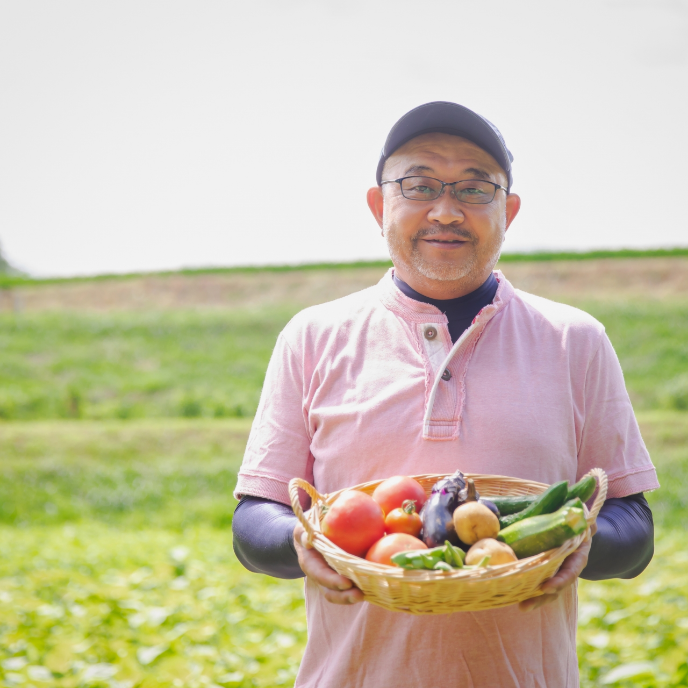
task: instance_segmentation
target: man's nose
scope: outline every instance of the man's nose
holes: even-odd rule
[[[443,224],[461,223],[465,218],[463,210],[460,204],[453,194],[454,188],[446,186],[443,190],[440,196],[434,201],[428,213],[429,220]]]

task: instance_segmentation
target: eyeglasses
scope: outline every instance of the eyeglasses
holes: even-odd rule
[[[508,193],[506,188],[496,183],[484,180],[465,180],[449,183],[430,177],[418,176],[411,176],[392,180],[382,181],[380,184],[399,183],[402,195],[409,200],[422,201],[428,201],[438,199],[446,186],[453,187],[453,193],[456,199],[462,202],[474,204],[486,204],[491,202],[495,197],[497,190],[501,189]]]

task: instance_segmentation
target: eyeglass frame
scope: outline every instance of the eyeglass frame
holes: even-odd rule
[[[380,186],[390,183],[399,183],[401,194],[405,199],[420,202],[426,202],[436,200],[443,194],[445,186],[454,186],[459,183],[473,181],[485,182],[495,187],[494,195],[489,201],[481,202],[462,201],[458,199],[455,192],[452,194],[457,201],[475,205],[483,205],[491,203],[496,196],[497,190],[502,189],[509,195],[509,190],[505,187],[489,180],[481,179],[475,179],[459,180],[450,183],[431,177],[424,175],[412,175],[392,180],[385,180],[380,182]],[[405,196],[401,182],[411,178],[426,178],[439,182],[442,186],[437,196],[431,199],[415,199]]]

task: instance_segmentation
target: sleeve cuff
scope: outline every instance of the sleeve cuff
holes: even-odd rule
[[[617,476],[609,476],[609,480],[607,498],[619,498],[642,492],[648,492],[660,488],[655,469],[652,465],[624,474]]]

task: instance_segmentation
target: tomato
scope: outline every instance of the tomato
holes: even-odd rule
[[[427,546],[419,539],[408,534],[402,533],[394,533],[385,536],[374,544],[366,554],[366,560],[376,563],[385,564],[395,566],[391,560],[391,556],[399,552],[422,549],[427,549]]]
[[[426,500],[425,490],[415,479],[405,476],[395,476],[383,481],[374,491],[372,497],[382,508],[386,515],[394,509],[402,507],[403,502],[407,500],[415,500],[415,508],[419,513]]]
[[[403,504],[401,508],[394,509],[388,513],[385,519],[385,525],[387,533],[406,533],[417,537],[420,533],[422,529],[422,521],[418,513],[415,511],[414,500],[406,500]]]
[[[368,494],[355,490],[347,490],[341,494],[327,512],[322,522],[322,533],[335,544],[348,553],[362,557],[375,542],[383,537],[385,529],[384,514],[380,506]]]

